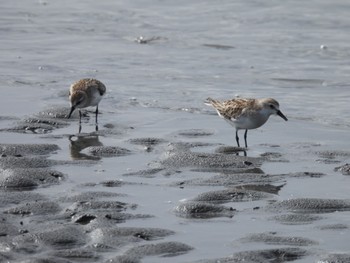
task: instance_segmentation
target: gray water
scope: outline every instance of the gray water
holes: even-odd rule
[[[53,105],[68,106],[68,88],[72,82],[85,77],[94,77],[104,82],[108,93],[99,106],[102,113],[99,123],[114,123],[137,128],[118,138],[101,138],[102,143],[122,146],[128,138],[154,136],[171,140],[179,130],[194,129],[207,129],[214,132],[214,136],[208,137],[207,142],[235,145],[234,131],[202,103],[208,97],[227,99],[235,96],[250,97],[272,97],[279,101],[282,111],[290,119],[287,123],[273,116],[263,128],[249,132],[250,155],[257,156],[268,149],[268,143],[281,145],[277,150],[288,159],[287,163],[266,163],[262,169],[267,173],[281,173],[303,171],[319,171],[329,175],[316,181],[311,179],[289,181],[279,196],[281,200],[295,197],[348,198],[350,178],[333,171],[334,165],[317,162],[316,150],[349,150],[350,48],[350,21],[348,1],[112,1],[49,1],[24,1],[15,0],[0,2],[0,51],[1,128],[6,127],[16,119],[36,113]],[[235,243],[237,239],[248,233],[273,231],[314,238],[321,244],[314,249],[321,252],[349,252],[349,231],[327,233],[304,226],[297,229],[287,226],[277,226],[253,213],[232,219],[224,218],[199,221],[179,219],[171,211],[175,204],[198,194],[199,188],[180,189],[165,187],[171,182],[185,178],[185,175],[147,179],[121,177],[123,173],[145,168],[154,156],[141,154],[115,159],[105,159],[95,167],[63,167],[59,169],[69,175],[69,180],[60,186],[38,190],[52,195],[78,190],[77,183],[117,179],[147,183],[147,186],[128,186],[122,189],[128,196],[125,201],[139,204],[138,212],[154,214],[156,219],[141,221],[131,221],[126,224],[168,228],[178,233],[169,240],[182,241],[196,248],[192,252],[178,257],[166,258],[166,262],[181,262],[226,256],[238,251],[260,248],[256,245]],[[68,141],[37,135],[2,133],[0,141],[6,143],[51,142],[62,147],[54,159],[70,159]],[[53,135],[76,133],[78,124],[73,122],[69,127],[56,130]],[[332,216],[335,222],[349,223],[350,213]],[[83,124],[85,132],[92,132],[94,127],[92,121]],[[140,37],[154,40],[141,45],[135,40]],[[161,262],[165,259],[148,258],[149,262]],[[247,204],[234,204],[239,209],[245,209]]]
[[[300,118],[343,127],[349,127],[349,121],[346,117],[348,96],[349,67],[348,62],[350,57],[348,28],[350,21],[347,12],[349,7],[346,1],[270,1],[263,3],[252,1],[171,2],[167,1],[61,1],[57,2],[51,1],[8,1],[1,4],[1,56],[2,70],[1,77],[2,89],[11,89],[16,95],[8,96],[17,105],[8,112],[26,113],[30,111],[34,112],[46,105],[35,103],[18,103],[18,101],[40,101],[41,97],[46,99],[47,104],[58,103],[57,92],[65,90],[76,79],[84,77],[95,77],[104,81],[109,89],[109,99],[104,105],[111,110],[133,97],[148,102],[155,99],[158,105],[174,107],[202,107],[202,101],[208,96],[228,98],[236,95],[254,97],[276,97],[290,117]],[[139,36],[160,38],[147,45],[138,45],[133,41]],[[225,48],[214,48],[207,45],[221,45]]]

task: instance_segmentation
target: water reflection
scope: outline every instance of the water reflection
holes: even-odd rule
[[[247,148],[238,147],[232,146],[221,146],[215,149],[216,154],[217,153],[226,154],[233,154],[239,156],[247,156]]]
[[[78,132],[80,135],[82,128],[81,121],[79,121],[79,127]],[[95,126],[95,131],[97,132],[99,129],[97,122]]]
[[[103,146],[99,139],[99,136],[95,134],[84,134],[78,133],[80,134],[69,136],[70,146],[70,154],[72,159],[77,160],[100,160],[101,158],[97,156],[93,156],[86,153],[82,153],[83,150],[91,146]]]

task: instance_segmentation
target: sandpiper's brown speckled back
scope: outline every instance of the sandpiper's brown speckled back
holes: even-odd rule
[[[82,79],[78,81],[71,85],[69,95],[70,95],[76,91],[83,91],[87,93],[87,94],[91,96],[93,92],[93,91],[98,90],[101,96],[105,94],[106,90],[106,88],[104,84],[100,81],[96,79],[88,78],[90,79]]]

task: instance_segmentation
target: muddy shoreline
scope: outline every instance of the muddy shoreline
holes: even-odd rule
[[[297,236],[299,226],[316,228],[320,231],[348,231],[350,225],[330,220],[318,226],[318,222],[326,221],[327,215],[334,213],[350,213],[350,199],[328,198],[293,198],[281,200],[279,194],[291,181],[307,179],[316,180],[330,175],[320,172],[299,172],[267,174],[261,169],[265,163],[290,164],[290,159],[282,153],[274,151],[278,145],[271,145],[270,150],[254,157],[245,156],[237,148],[206,141],[215,134],[207,130],[195,129],[179,130],[173,138],[128,136],[121,145],[105,145],[97,139],[124,136],[127,132],[138,128],[122,127],[106,124],[96,132],[67,135],[55,133],[51,143],[0,143],[1,244],[3,248],[1,255],[1,261],[32,262],[142,262],[148,258],[160,262],[166,259],[184,262],[265,262],[271,260],[282,262],[316,259],[326,262],[330,258],[339,262],[348,262],[350,255],[316,250],[321,241],[301,235]],[[158,217],[163,213],[174,221],[188,220],[189,224],[210,224],[210,220],[225,218],[235,224],[236,217],[266,218],[267,222],[279,225],[294,226],[296,231],[286,232],[276,230],[252,233],[236,239],[232,236],[232,242],[251,245],[251,249],[238,252],[213,259],[195,256],[183,257],[203,248],[190,244],[191,238],[174,238],[179,234],[176,229],[145,226],[157,217],[157,222],[167,219]],[[3,139],[9,134],[17,134],[27,136],[43,136],[43,141],[54,132],[75,123],[64,118],[68,109],[58,107],[44,111],[32,117],[22,119],[1,130]],[[111,160],[117,164],[123,158],[137,159],[145,155],[150,155],[149,161],[141,164],[142,169],[125,172],[111,180],[105,179],[94,182],[73,182],[75,192],[48,194],[54,187],[66,185],[81,168],[104,171],[104,162]],[[176,203],[170,202],[172,208],[156,214],[146,210],[144,201],[140,212],[137,197],[133,202],[127,198],[135,193],[123,191],[124,187],[141,189],[149,186],[161,188],[158,199],[164,199],[164,189],[196,190],[197,194],[184,200],[179,195]],[[322,162],[333,166],[336,173],[347,175],[348,164],[338,165],[350,156],[350,152],[340,151],[320,151],[314,153]],[[62,149],[58,143],[63,137],[70,142],[70,159],[54,159]],[[62,173],[62,167],[68,168]],[[127,226],[131,221],[133,226]]]
[[[1,58],[0,91],[0,262],[42,263],[105,262],[143,263],[214,262],[350,262],[350,219],[349,188],[350,183],[349,104],[350,17],[345,1],[203,1],[98,1],[88,0],[64,1],[39,0],[31,1],[12,0],[1,2],[0,15]],[[236,146],[234,130],[202,102],[209,97],[222,100],[238,97],[247,98],[274,98],[279,102],[281,111],[288,117],[288,123],[273,115],[264,126],[248,132],[249,149],[245,152]],[[69,120],[65,118],[69,111],[68,91],[71,84],[82,78],[97,78],[106,85],[107,91],[99,105],[98,132],[94,122],[94,108],[83,111],[82,130],[79,134],[78,111]]]

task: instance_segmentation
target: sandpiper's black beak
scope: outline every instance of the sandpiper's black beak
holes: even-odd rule
[[[75,108],[76,107],[72,106],[69,114],[67,118],[69,119],[71,116],[71,115],[75,109]]]
[[[277,111],[277,115],[278,115],[286,121],[288,121],[287,117],[279,110]]]

